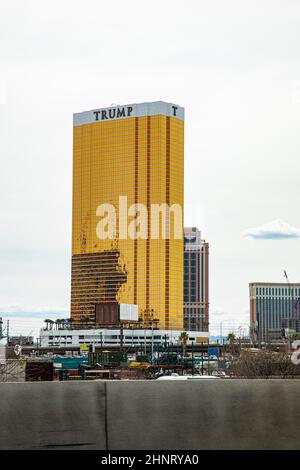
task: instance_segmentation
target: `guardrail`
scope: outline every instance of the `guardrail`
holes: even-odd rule
[[[18,383],[0,383],[0,449],[105,449],[112,450],[135,449],[175,450],[196,449],[299,449],[300,407],[298,380],[207,380],[203,381],[143,381],[113,382],[105,381]]]

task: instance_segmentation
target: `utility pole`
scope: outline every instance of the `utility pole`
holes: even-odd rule
[[[120,327],[120,347],[122,353],[123,351],[123,325],[121,322]]]
[[[291,286],[291,284],[286,270],[284,270],[283,272],[287,283],[288,289],[288,295],[290,296],[292,305],[294,309],[294,302],[293,289]],[[289,321],[289,319],[287,321],[287,329],[288,333],[287,337],[288,345],[288,353],[292,352],[291,351],[291,340],[290,336],[291,332],[291,328],[293,325],[293,323]],[[294,314],[294,311],[290,313],[290,317],[289,318],[293,318]],[[290,299],[289,301],[289,306],[290,304]]]
[[[192,341],[191,345],[192,343],[192,375],[194,375],[194,342]]]
[[[7,347],[9,344],[9,320],[7,320]]]
[[[153,338],[154,340],[153,336],[154,334],[153,327],[153,319],[151,322],[152,333],[151,342],[151,363],[153,363]]]

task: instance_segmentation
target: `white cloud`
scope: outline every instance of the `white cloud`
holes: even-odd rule
[[[283,221],[279,219],[277,219],[269,223],[263,224],[260,226],[248,229],[243,232],[243,236],[248,238],[257,239],[272,239],[274,240],[279,239],[283,239],[300,238],[300,229],[294,227]]]

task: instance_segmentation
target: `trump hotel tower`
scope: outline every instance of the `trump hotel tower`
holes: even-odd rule
[[[164,236],[160,225],[159,236],[153,236],[151,224],[151,207],[164,205],[180,207],[183,212],[184,158],[184,109],[176,105],[159,101],[100,109],[74,114],[72,257],[71,305],[71,318],[74,323],[85,321],[90,322],[91,326],[99,326],[105,314],[109,317],[119,303],[138,305],[139,316],[144,320],[157,319],[159,329],[183,330],[183,227],[181,219],[180,225],[181,237],[175,236],[175,218],[172,210],[169,221],[169,237]],[[111,220],[116,222],[113,236],[99,236],[99,223],[105,214],[105,207],[115,207],[115,215]],[[143,220],[145,230],[141,237],[137,229],[136,236],[129,236],[128,226],[135,220],[136,225],[140,205],[147,209],[148,216]]]

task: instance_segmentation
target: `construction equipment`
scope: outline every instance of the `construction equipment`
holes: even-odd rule
[[[283,272],[287,283],[288,289],[288,295],[291,297],[293,312],[291,312],[289,317],[282,319],[282,324],[284,332],[284,336],[290,341],[291,335],[295,334],[298,330],[299,333],[300,312],[300,298],[295,294],[294,289],[291,285],[286,269]]]
[[[287,272],[286,270],[283,271],[284,275],[284,276],[286,279],[288,286],[290,286],[290,282],[288,277]]]

